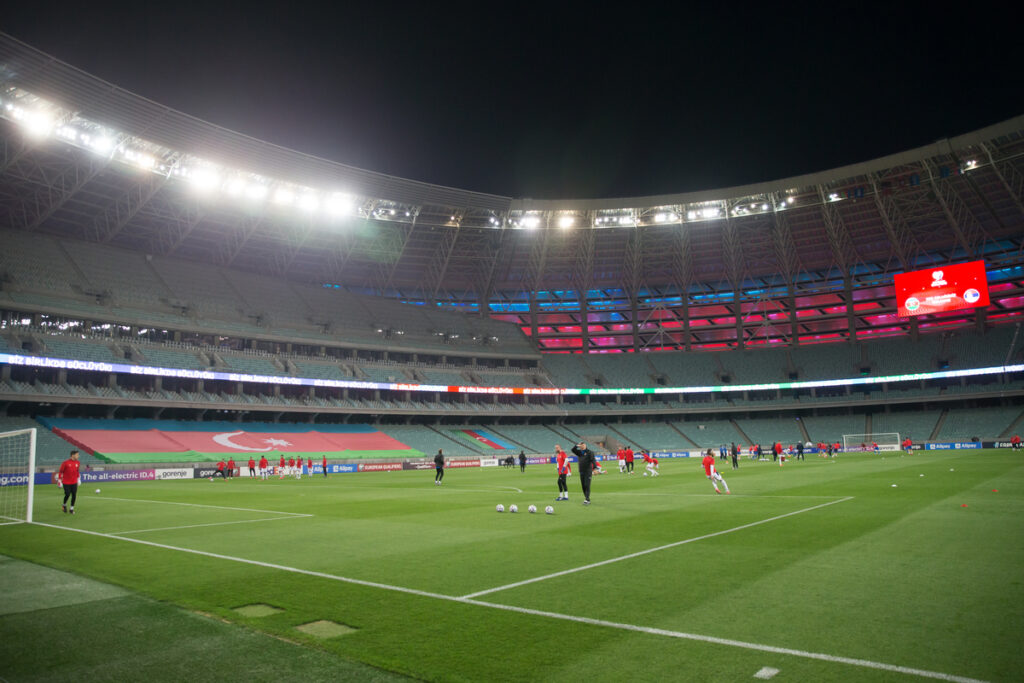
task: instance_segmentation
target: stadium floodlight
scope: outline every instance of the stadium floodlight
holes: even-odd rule
[[[765,203],[763,205],[762,203],[761,210],[764,211],[768,211],[770,207],[769,208],[769,204]]]
[[[269,190],[267,186],[258,182],[248,184],[245,188],[245,194],[249,199],[256,200],[263,200],[267,195]]]
[[[719,217],[720,213],[720,209],[717,207],[710,207],[702,209],[701,214],[702,217],[707,219]]]
[[[795,202],[795,197],[793,196],[789,196],[788,198],[787,196],[786,202],[791,205]]]
[[[568,228],[573,226],[575,222],[575,217],[570,215],[564,215],[559,218],[558,226],[563,229]]]
[[[15,107],[12,113],[14,118],[20,121],[29,135],[36,138],[43,138],[49,135],[55,125],[52,117],[48,112],[39,110],[29,111],[25,111],[19,108]]]
[[[341,215],[351,213],[354,207],[354,201],[352,197],[343,193],[334,193],[327,202],[327,208],[329,212],[335,215]]]
[[[534,214],[526,216],[521,219],[521,224],[523,227],[533,229],[539,227],[541,222],[540,216]]]
[[[188,172],[188,179],[194,188],[203,192],[208,192],[220,186],[221,181],[221,177],[214,169],[201,167]]]
[[[284,187],[279,187],[275,193],[273,201],[277,204],[286,206],[292,204],[295,197],[294,192]]]
[[[235,177],[227,183],[226,188],[227,193],[232,196],[241,196],[245,191],[246,187],[246,183],[241,177]]]
[[[69,141],[74,142],[78,139],[79,132],[71,126],[62,126],[56,130],[56,136]]]
[[[109,137],[102,135],[96,136],[89,136],[86,142],[87,146],[97,153],[103,155],[108,155],[113,148],[114,143]]]
[[[318,196],[312,192],[308,192],[301,197],[298,203],[300,208],[308,212],[315,212],[319,207],[320,202]]]

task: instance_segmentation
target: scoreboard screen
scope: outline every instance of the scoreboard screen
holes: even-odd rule
[[[990,302],[984,261],[979,260],[962,264],[952,265],[894,275],[898,316],[906,317],[988,306]]]

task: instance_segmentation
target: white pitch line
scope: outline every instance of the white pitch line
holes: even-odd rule
[[[767,645],[723,638],[589,618],[482,601],[463,599],[464,603],[518,613],[648,634],[734,647],[745,649],[792,656],[860,667],[959,683],[986,683],[979,679],[879,662]]]
[[[215,505],[189,503],[181,502],[138,499],[123,498],[107,496],[90,496],[88,500],[111,500],[157,504],[173,505],[214,509],[274,514],[299,517],[312,516],[302,513],[296,513],[284,511],[247,508]]]
[[[239,524],[289,519],[297,519],[303,517],[314,517],[308,513],[300,516],[293,515],[276,517],[209,523],[145,529],[109,532],[111,535],[120,535],[142,533],[170,530],[227,525]]]
[[[825,507],[853,499],[851,496],[810,507],[742,525],[732,528],[683,540],[590,564],[561,571],[460,596],[465,599],[472,599],[485,595],[587,570],[611,564],[699,541],[735,532]]]
[[[153,547],[305,575],[346,583],[463,604],[604,627],[709,643],[811,659],[959,683],[987,683],[978,679],[860,659],[824,654],[702,635],[607,621],[469,599],[351,578],[276,564],[119,536],[98,532],[32,521],[35,525],[91,535]]]

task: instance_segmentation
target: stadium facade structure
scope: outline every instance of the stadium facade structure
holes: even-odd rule
[[[1024,116],[920,148],[830,171],[749,186],[675,195],[589,200],[528,200],[447,188],[344,166],[228,131],[131,94],[0,33],[0,294],[4,345],[21,353],[129,363],[203,369],[230,368],[281,376],[544,388],[681,386],[819,379],[1009,365],[1019,361],[1024,307]],[[855,390],[772,389],[716,394],[582,396],[430,393],[373,389],[328,389],[119,375],[114,373],[4,365],[0,399],[17,408],[184,411],[191,416],[222,410],[271,416],[392,415],[404,419],[636,419],[651,415],[835,409],[969,399],[1019,405],[1020,373],[873,385]],[[989,309],[903,319],[895,315],[894,273],[976,259],[986,261],[992,300]]]

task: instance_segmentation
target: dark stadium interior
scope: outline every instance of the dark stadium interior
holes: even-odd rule
[[[55,102],[80,132],[104,125],[147,154],[147,168],[57,137],[36,138],[9,112],[0,119],[0,352],[86,361],[289,377],[447,386],[612,389],[762,384],[992,368],[1022,363],[1024,309],[1024,118],[1019,117],[910,151],[801,177],[721,190],[620,199],[532,200],[447,188],[336,164],[235,133],[126,92],[5,36],[0,36],[4,103]],[[393,427],[490,424],[522,448],[546,448],[528,426],[651,444],[712,445],[724,438],[754,441],[770,422],[798,439],[812,439],[815,421],[840,420],[867,434],[899,418],[919,424],[918,437],[1003,437],[1022,423],[1024,373],[1014,371],[827,387],[772,387],[739,391],[583,394],[461,393],[238,382],[3,364],[0,405],[10,420],[37,415],[330,422],[365,421]],[[352,198],[351,212],[340,218],[277,205],[199,194],[175,170],[196,157],[216,158],[221,165],[329,192],[341,186]],[[899,272],[984,259],[992,301],[990,307],[899,318],[892,279]]]

